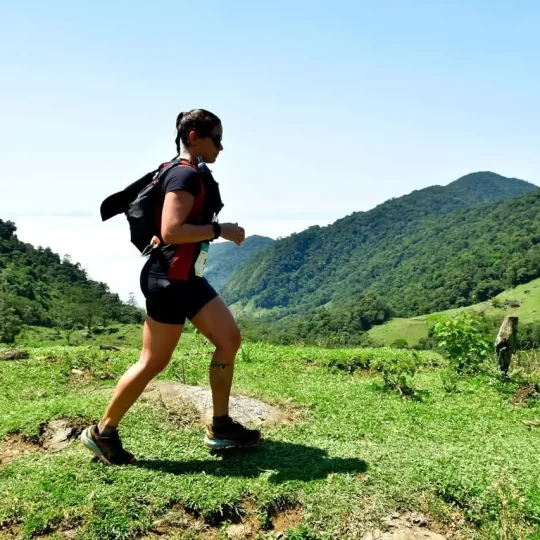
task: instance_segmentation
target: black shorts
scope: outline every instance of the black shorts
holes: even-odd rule
[[[161,323],[184,325],[186,318],[190,320],[210,301],[219,295],[205,278],[195,277],[187,281],[169,280],[162,276],[157,276],[151,273],[146,264],[141,273],[141,290],[146,299],[146,313],[154,320]]]

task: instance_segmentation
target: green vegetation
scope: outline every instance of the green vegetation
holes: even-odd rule
[[[158,520],[168,518],[167,538],[227,538],[226,529],[240,521],[257,527],[259,538],[273,538],[281,517],[289,516],[283,539],[359,538],[392,512],[419,511],[428,517],[430,528],[457,531],[464,539],[535,538],[540,524],[540,470],[536,459],[540,451],[539,428],[531,427],[540,416],[540,403],[517,382],[500,382],[489,370],[459,377],[459,391],[449,391],[439,375],[446,362],[437,353],[376,349],[322,349],[245,343],[239,356],[234,391],[257,397],[284,409],[292,421],[265,429],[265,441],[255,452],[210,456],[202,443],[202,427],[188,410],[184,416],[171,416],[156,402],[139,400],[121,428],[126,447],[138,455],[138,465],[116,468],[101,466],[77,440],[56,454],[34,447],[32,452],[14,454],[7,464],[1,455],[23,444],[31,451],[46,423],[62,417],[79,426],[100,416],[121,373],[138,358],[139,350],[106,351],[94,346],[31,348],[29,359],[0,363],[0,538],[32,538],[46,534],[48,538],[107,539],[157,538]],[[191,343],[183,342],[160,379],[207,385],[209,349],[197,336],[190,336]],[[519,367],[540,373],[538,357]]]
[[[447,316],[452,316],[468,310],[484,315],[490,319],[494,319],[499,326],[506,314],[516,314],[519,318],[519,334],[521,339],[527,339],[530,331],[534,329],[540,320],[540,279],[536,279],[529,282],[507,290],[496,296],[491,300],[483,302],[462,308],[448,310],[438,313]],[[425,315],[408,319],[398,318],[392,319],[382,325],[374,326],[368,333],[369,340],[377,346],[392,345],[397,339],[405,340],[409,346],[414,347],[423,339],[427,339],[431,325]],[[540,331],[535,339],[535,347],[540,345]]]
[[[68,333],[84,328],[90,331],[95,325],[107,326],[112,323],[140,323],[143,319],[143,312],[132,303],[123,303],[117,295],[110,292],[106,284],[90,280],[85,270],[77,263],[72,263],[68,256],[62,259],[48,248],[36,248],[19,240],[16,235],[16,227],[13,222],[0,220],[0,342],[12,343],[24,326],[58,327],[63,329]]]
[[[389,319],[391,315],[391,309],[381,297],[371,293],[358,295],[353,301],[345,301],[337,308],[320,307],[305,314],[294,314],[276,319],[274,314],[266,314],[255,317],[251,317],[242,311],[239,316],[239,324],[245,337],[249,340],[260,340],[277,344],[315,344],[325,347],[370,344],[366,339],[366,332],[375,325],[380,325]]]
[[[205,276],[210,282],[216,290],[221,291],[235,271],[249,260],[255,255],[273,244],[274,240],[268,237],[253,235],[247,237],[245,241],[241,246],[237,246],[232,242],[224,242],[212,243],[210,246],[208,263],[205,272]]]
[[[432,331],[439,347],[447,353],[452,368],[458,373],[468,372],[476,373],[479,367],[492,351],[492,344],[489,339],[489,335],[486,331],[481,317],[471,312],[463,312],[453,317],[435,316]]]
[[[229,243],[213,245],[208,277],[218,289],[223,287],[242,328],[245,340],[237,360],[234,391],[260,399],[281,409],[284,420],[264,429],[265,440],[257,451],[211,455],[202,444],[202,425],[192,406],[173,414],[158,401],[139,400],[121,426],[123,441],[139,457],[136,466],[103,467],[76,440],[59,452],[48,451],[43,444],[44,433],[53,420],[64,419],[77,432],[101,416],[120,375],[140,356],[142,312],[132,300],[125,304],[102,283],[93,282],[80,266],[47,250],[19,242],[14,223],[0,221],[0,342],[28,349],[29,358],[0,361],[0,538],[152,539],[159,538],[235,538],[235,527],[250,527],[253,538],[299,540],[361,538],[394,513],[421,512],[431,528],[465,539],[540,539],[540,371],[538,311],[540,307],[540,190],[526,182],[478,172],[443,188],[435,186],[386,203],[369,212],[353,214],[327,228],[316,227],[277,242],[253,236],[241,250]],[[189,327],[168,367],[157,378],[207,387],[210,345]],[[507,312],[520,316],[519,346],[508,378],[500,378],[492,352],[494,335]],[[226,286],[232,270],[243,264]],[[388,346],[381,348],[369,346],[375,341]]]
[[[141,324],[134,324],[118,325],[114,324],[105,328],[97,326],[93,328],[91,334],[86,330],[66,331],[59,328],[52,328],[32,326],[27,326],[22,329],[15,339],[13,346],[18,347],[31,347],[54,346],[70,345],[77,346],[89,345],[107,347],[131,347],[140,348],[142,345],[142,333],[143,329]]]
[[[352,214],[327,227],[312,227],[301,233],[275,242],[270,248],[255,256],[237,271],[224,289],[224,297],[241,312],[245,306],[251,306],[250,318],[257,309],[259,317],[270,309],[273,316],[309,316],[322,306],[337,314],[345,303],[361,305],[363,294],[372,293],[382,298],[395,317],[406,317],[464,306],[489,299],[507,289],[540,276],[540,190],[535,186],[519,180],[501,177],[492,173],[477,173],[463,178],[445,187],[433,186],[387,202],[369,211]]]

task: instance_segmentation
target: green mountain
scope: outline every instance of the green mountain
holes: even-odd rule
[[[24,325],[51,327],[54,326],[69,329],[80,327],[90,328],[97,323],[105,325],[111,322],[131,323],[142,322],[144,313],[134,306],[122,302],[117,294],[111,292],[106,284],[90,280],[85,270],[77,263],[73,263],[67,258],[62,259],[48,248],[35,247],[18,239],[16,235],[16,227],[13,222],[0,220],[0,342],[11,342]]]
[[[240,246],[228,241],[224,242],[212,243],[210,246],[208,263],[205,272],[205,276],[216,289],[216,290],[221,291],[235,271],[242,265],[249,261],[253,256],[272,245],[274,240],[268,237],[253,235],[246,238],[244,243]]]
[[[235,306],[236,313],[248,310],[270,310],[277,315],[306,314],[321,306],[336,310],[363,302],[367,293],[383,300],[395,316],[407,317],[466,305],[485,300],[508,288],[540,276],[540,191],[537,186],[519,179],[508,178],[489,172],[480,172],[465,176],[446,186],[432,186],[386,202],[369,211],[354,213],[324,228],[316,226],[276,242],[267,250],[255,256],[234,274],[222,292],[226,300]]]

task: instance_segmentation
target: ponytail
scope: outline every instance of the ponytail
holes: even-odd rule
[[[177,133],[175,140],[175,142],[177,153],[178,154],[180,154],[180,147],[181,137],[180,133],[181,127],[181,122],[184,115],[185,114],[181,111],[177,117],[176,121],[176,125]]]

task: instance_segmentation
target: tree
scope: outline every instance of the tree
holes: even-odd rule
[[[17,314],[15,309],[8,304],[10,303],[0,297],[0,342],[5,343],[13,343],[17,335],[19,334],[23,327],[22,321]]]
[[[14,236],[17,229],[14,223],[10,221],[4,221],[0,220],[0,239],[7,240],[9,240]]]
[[[127,303],[127,305],[132,307],[139,308],[138,303],[134,293],[130,291]]]

